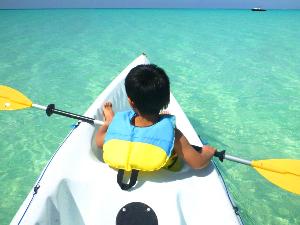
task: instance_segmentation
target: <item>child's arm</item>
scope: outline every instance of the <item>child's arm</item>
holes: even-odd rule
[[[190,166],[195,169],[200,169],[205,167],[208,165],[216,150],[216,149],[210,146],[203,146],[201,152],[196,151],[190,144],[186,138],[182,133],[181,131],[176,128],[175,129],[175,141],[174,148],[175,152],[187,162],[189,166]]]
[[[95,140],[96,142],[97,147],[103,149],[103,147],[105,136],[107,132],[107,130],[114,116],[114,112],[112,108],[112,104],[110,101],[106,101],[108,102],[105,102],[102,108],[103,112],[104,119],[104,123],[98,130],[96,134]]]
[[[104,123],[101,127],[99,127],[98,131],[97,131],[95,139],[97,147],[102,149],[103,148],[104,140],[109,124],[108,123]]]

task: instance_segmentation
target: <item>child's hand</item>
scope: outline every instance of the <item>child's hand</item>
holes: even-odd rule
[[[202,148],[202,150],[206,152],[212,154],[210,155],[214,155],[214,154],[216,151],[217,150],[213,147],[208,145],[204,145]]]
[[[109,102],[105,102],[102,108],[104,119],[104,123],[108,125],[110,124],[114,116],[114,112],[112,108],[112,103],[108,101]]]

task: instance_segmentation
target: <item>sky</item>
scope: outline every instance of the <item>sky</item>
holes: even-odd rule
[[[300,0],[0,0],[0,9],[28,8],[244,8],[248,9],[249,8],[258,7],[270,9],[300,9]]]

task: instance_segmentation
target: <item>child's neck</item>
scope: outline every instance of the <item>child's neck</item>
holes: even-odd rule
[[[132,124],[139,127],[143,127],[150,126],[158,122],[159,118],[159,115],[143,115],[137,114],[134,118],[132,122],[134,123]]]

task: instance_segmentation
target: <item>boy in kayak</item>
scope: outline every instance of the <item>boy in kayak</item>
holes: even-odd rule
[[[170,101],[170,86],[169,79],[164,70],[153,64],[148,65],[140,65],[132,69],[127,76],[125,80],[125,87],[129,104],[133,110],[126,112],[114,113],[111,102],[104,103],[103,112],[105,120],[103,125],[99,129],[96,135],[96,143],[99,148],[103,149],[103,155],[104,161],[113,167],[130,171],[135,169],[139,170],[150,171],[156,170],[169,165],[172,158],[180,157],[191,167],[195,169],[201,169],[208,165],[216,150],[210,146],[203,146],[201,151],[196,151],[190,144],[180,130],[175,127],[175,117],[167,114],[161,114],[160,112],[167,107]]]

